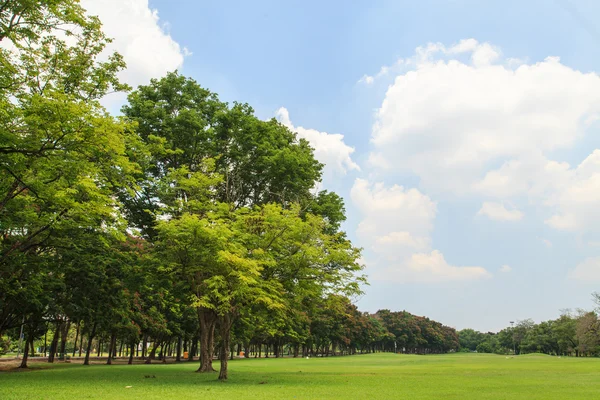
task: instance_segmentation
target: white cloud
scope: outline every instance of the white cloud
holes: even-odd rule
[[[161,27],[157,10],[149,8],[148,0],[82,0],[81,4],[87,11],[89,15],[97,15],[103,23],[103,30],[107,36],[113,38],[113,43],[108,46],[107,51],[118,51],[124,58],[127,63],[127,70],[122,72],[121,77],[123,81],[133,86],[147,83],[152,78],[159,78],[167,72],[180,68],[183,64],[185,56],[191,54],[187,49],[182,47]]]
[[[508,273],[512,271],[512,267],[511,267],[508,265],[504,265],[500,268],[500,272],[504,273]]]
[[[600,257],[591,257],[586,259],[569,272],[569,277],[572,279],[581,281],[589,283],[596,283],[600,282]]]
[[[575,168],[565,171],[565,181],[569,179],[567,184],[563,186],[555,186],[554,195],[545,202],[556,209],[556,214],[546,220],[549,225],[557,229],[572,231],[586,231],[597,229],[600,219],[600,186],[600,150],[596,150]]]
[[[454,266],[447,263],[442,253],[437,250],[427,253],[418,253],[414,254],[402,264],[391,266],[375,273],[374,278],[403,283],[415,282],[422,283],[430,283],[450,281],[469,281],[490,278],[491,274],[482,267],[474,266]]]
[[[315,151],[315,156],[319,162],[325,164],[323,181],[326,182],[337,177],[345,175],[348,171],[361,169],[352,159],[351,156],[355,149],[345,144],[343,134],[330,134],[326,132],[321,132],[314,129],[309,129],[299,126],[294,126],[290,119],[288,110],[282,107],[277,110],[275,115],[278,121],[293,131],[297,133],[299,137],[308,140]]]
[[[547,248],[551,248],[552,246],[552,242],[550,240],[543,238],[539,238],[539,239]]]
[[[493,220],[502,221],[518,221],[523,218],[523,214],[520,210],[514,209],[508,210],[504,205],[500,203],[490,202],[484,202],[481,208],[478,213],[478,215],[484,215]]]
[[[550,196],[556,187],[566,187],[570,181],[569,164],[549,160],[539,152],[531,152],[518,158],[505,161],[500,168],[487,172],[484,177],[473,185],[473,191],[488,196],[499,198],[507,198],[522,195],[530,196],[532,200]]]
[[[449,265],[440,251],[431,248],[431,233],[437,210],[436,203],[417,189],[407,189],[398,185],[387,187],[382,183],[373,184],[363,179],[356,179],[351,192],[352,201],[362,214],[362,220],[359,224],[357,232],[361,242],[375,252],[368,265],[371,276],[375,279],[392,280],[399,282],[429,282],[470,280],[490,277],[489,273],[482,267],[468,267]]]
[[[410,232],[404,231],[397,232],[396,230],[386,235],[376,237],[373,249],[381,251],[396,250],[400,247],[405,247],[419,251],[424,251],[430,247],[430,237],[415,237]]]
[[[392,170],[413,173],[421,178],[421,187],[433,192],[469,193],[493,163],[503,159],[520,159],[526,157],[533,148],[545,152],[570,146],[583,135],[587,126],[600,116],[600,78],[597,74],[579,72],[562,64],[558,58],[551,57],[534,64],[521,64],[515,68],[508,66],[510,60],[502,59],[501,52],[492,45],[469,39],[449,48],[438,43],[418,48],[414,57],[402,65],[411,67],[397,74],[378,111],[372,133],[373,152],[379,164],[389,165]]]
[[[371,135],[372,148],[368,158],[369,166],[380,173],[418,176],[420,190],[441,199],[457,196],[482,196],[483,208],[478,212],[493,219],[515,221],[524,218],[519,209],[508,209],[502,204],[529,205],[537,207],[535,214],[553,229],[575,232],[599,231],[600,207],[595,206],[600,200],[600,150],[595,150],[577,166],[551,159],[556,150],[568,150],[587,134],[590,126],[600,118],[600,76],[595,73],[583,73],[561,63],[559,57],[548,57],[542,61],[531,63],[515,58],[505,58],[497,47],[470,38],[448,47],[436,42],[417,48],[413,56],[384,69],[373,77],[375,81],[387,75],[394,77],[377,112]]]
[[[393,232],[408,232],[412,235],[421,236],[428,236],[433,227],[433,223],[436,213],[436,203],[416,189],[406,189],[398,184],[388,188],[382,183],[372,184],[364,179],[356,179],[351,191],[351,197],[354,203],[364,215],[363,221],[359,224],[358,232],[367,237],[372,237],[375,233],[382,237]]]
[[[600,209],[596,206],[600,201],[600,150],[596,149],[577,166],[573,168],[568,163],[551,161],[539,154],[507,161],[499,168],[488,172],[483,179],[474,185],[475,191],[488,196],[505,199],[513,197],[526,196],[529,202],[547,210],[548,216],[545,220],[546,224],[556,229],[575,232],[584,232],[596,229],[600,223]]]

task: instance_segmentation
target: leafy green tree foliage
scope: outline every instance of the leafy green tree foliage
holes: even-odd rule
[[[458,332],[459,338],[460,348],[465,349],[471,351],[476,351],[479,344],[484,341],[484,334],[478,331],[468,328],[462,330]]]
[[[405,311],[399,312],[392,312],[388,310],[380,310],[376,313],[376,317],[380,319],[383,325],[392,336],[393,340],[386,344],[386,348],[393,350],[392,346],[403,352],[424,354],[431,353],[442,353],[458,349],[459,345],[459,338],[455,330],[429,318],[416,316]]]
[[[162,221],[157,225],[160,249],[163,259],[170,260],[170,266],[188,280],[193,291],[199,311],[201,324],[201,370],[210,369],[211,332],[215,325],[207,325],[206,314],[213,315],[218,323],[221,340],[221,368],[220,379],[227,379],[227,359],[230,346],[229,340],[233,323],[246,310],[261,305],[275,312],[287,309],[286,300],[308,288],[318,295],[326,290],[356,291],[354,273],[362,268],[355,262],[359,254],[344,242],[332,240],[322,232],[320,218],[309,216],[305,219],[300,218],[297,206],[287,210],[273,204],[251,209],[232,209],[223,204],[216,204],[214,209],[204,214],[184,213],[178,217]],[[321,292],[314,292],[317,284]],[[296,285],[291,284],[289,280],[296,280]]]
[[[579,355],[596,355],[600,350],[600,323],[598,316],[595,312],[586,312],[578,318],[576,326],[576,337],[578,341],[578,345]]]
[[[65,0],[45,1],[7,1],[0,2],[0,42],[9,43],[0,50],[0,138],[0,332],[18,325],[23,314],[22,299],[33,304],[44,302],[35,300],[35,295],[42,292],[43,282],[35,282],[49,277],[59,260],[64,238],[78,230],[101,226],[106,230],[115,229],[120,223],[113,194],[116,185],[129,186],[128,176],[135,168],[127,153],[136,140],[125,125],[107,114],[98,101],[105,93],[127,88],[118,82],[115,74],[125,66],[121,57],[114,53],[104,63],[96,60],[108,41],[101,31],[98,19],[86,17],[77,2]]]
[[[338,229],[344,218],[343,203],[337,194],[325,192],[314,195],[309,192],[320,178],[322,165],[316,161],[308,143],[274,120],[262,121],[256,118],[248,105],[236,103],[232,106],[220,102],[216,95],[200,87],[194,80],[172,73],[133,92],[123,110],[128,119],[137,124],[137,131],[151,151],[139,191],[132,196],[126,193],[120,197],[127,204],[128,216],[149,240],[158,240],[161,256],[171,261],[194,295],[199,313],[201,344],[201,372],[211,371],[214,330],[218,326],[223,349],[227,350],[233,322],[244,314],[255,292],[254,307],[278,305],[281,310],[275,329],[268,329],[265,340],[279,341],[292,336],[299,342],[307,336],[301,314],[294,314],[292,304],[299,305],[307,298],[322,298],[327,290],[356,294],[363,278],[354,278],[361,266],[356,263],[359,253]],[[222,355],[222,372],[226,370],[226,356]],[[160,213],[166,217],[159,223],[155,216]],[[232,275],[240,275],[246,278],[229,280]],[[277,293],[278,298],[271,298],[269,293]],[[182,247],[186,249],[185,258],[181,252]],[[290,320],[283,315],[297,317]]]
[[[271,203],[303,202],[311,197],[310,190],[320,178],[322,165],[315,160],[312,149],[306,140],[301,139],[275,120],[263,121],[255,117],[253,109],[246,104],[235,103],[232,107],[218,100],[217,95],[201,87],[193,80],[174,72],[161,79],[152,81],[149,85],[141,86],[129,95],[129,102],[122,110],[129,120],[137,123],[137,132],[152,150],[152,156],[147,164],[140,188],[133,196],[125,192],[122,197],[127,205],[130,218],[147,236],[152,237],[154,222],[151,213],[159,208],[156,201],[158,182],[172,171],[183,168],[192,173],[203,170],[207,159],[215,160],[215,172],[223,177],[215,188],[214,197],[217,201],[230,204],[235,208]]]
[[[527,333],[521,345],[522,351],[529,353],[536,352],[550,354],[558,354],[560,349],[557,336],[554,325],[555,325],[554,321],[545,321],[532,327]]]

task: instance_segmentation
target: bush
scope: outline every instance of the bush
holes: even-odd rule
[[[0,337],[0,356],[6,354],[8,351],[10,347],[11,342],[9,341],[11,340],[6,337]]]
[[[476,349],[478,353],[492,353],[494,352],[492,346],[489,342],[481,342],[477,347],[477,349]]]

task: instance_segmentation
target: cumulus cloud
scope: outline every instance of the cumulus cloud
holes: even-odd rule
[[[418,48],[411,62],[411,68],[398,74],[388,89],[381,106],[377,112],[372,134],[373,153],[372,160],[396,170],[412,172],[421,178],[422,188],[459,193],[469,192],[474,184],[493,163],[502,158],[516,158],[527,154],[532,148],[549,151],[570,146],[583,135],[586,127],[600,116],[600,77],[593,73],[581,73],[562,64],[557,57],[549,57],[538,63],[513,67],[506,65],[499,50],[489,44],[469,39],[449,48],[437,43]]]
[[[291,130],[297,133],[299,137],[308,140],[315,151],[315,156],[319,162],[325,164],[323,181],[326,182],[337,177],[345,175],[348,171],[361,169],[352,159],[351,156],[356,149],[345,144],[343,134],[331,134],[313,129],[308,129],[301,126],[294,126],[291,121],[288,110],[283,106],[277,110],[275,115],[278,121]]]
[[[600,282],[600,257],[591,257],[586,259],[569,272],[569,277],[572,279],[584,282],[591,283],[596,283]]]
[[[470,280],[486,278],[491,275],[483,268],[476,266],[455,266],[448,263],[441,252],[431,248],[431,233],[437,210],[436,203],[417,189],[394,185],[386,187],[384,183],[371,183],[364,179],[356,179],[351,191],[352,202],[360,211],[363,220],[358,225],[357,233],[362,243],[375,253],[375,257],[371,258],[369,265],[372,279],[391,280],[404,283],[411,282],[432,282]]]
[[[482,267],[474,266],[455,266],[448,264],[442,253],[437,250],[427,253],[417,253],[413,254],[401,264],[389,266],[375,272],[374,277],[379,279],[404,283],[430,283],[454,281],[470,281],[490,278],[492,275]]]
[[[523,213],[515,208],[510,210],[505,207],[504,204],[493,202],[484,202],[480,210],[479,209],[478,215],[484,215],[493,220],[502,221],[520,221],[523,217]]]
[[[600,221],[600,210],[598,206],[600,202],[600,150],[596,150],[575,168],[566,170],[564,180],[569,179],[568,184],[560,187],[554,187],[554,193],[545,203],[555,208],[556,214],[547,219],[546,223],[557,229],[572,231],[588,231],[597,228]]]
[[[180,68],[183,64],[185,56],[190,55],[189,51],[176,42],[165,29],[165,25],[161,26],[157,10],[149,8],[148,0],[81,0],[82,7],[86,9],[88,14],[98,16],[103,24],[103,29],[107,36],[113,38],[113,43],[108,46],[107,51],[117,51],[122,55],[127,63],[127,69],[121,73],[121,80],[135,87],[141,84],[145,84],[152,78],[159,78],[167,72]]]
[[[372,77],[372,83],[387,76],[393,79],[377,112],[371,135],[372,148],[368,158],[369,166],[382,173],[418,176],[420,190],[441,199],[451,196],[482,196],[484,201],[479,213],[495,220],[516,221],[522,219],[523,213],[516,209],[507,209],[503,204],[529,204],[537,207],[546,224],[555,229],[576,232],[597,229],[600,224],[600,209],[594,206],[600,199],[600,150],[595,150],[576,167],[550,157],[558,150],[569,149],[587,134],[590,126],[600,118],[600,76],[595,73],[584,73],[563,64],[558,57],[548,57],[541,61],[530,63],[514,58],[505,58],[498,47],[472,39],[467,39],[449,47],[437,42],[417,48],[413,56],[386,67]]]
[[[402,186],[396,185],[387,188],[383,182],[371,184],[368,180],[357,178],[351,190],[351,197],[353,202],[365,216],[358,228],[358,233],[370,237],[377,233],[382,232],[382,236],[387,235],[391,232],[408,232],[412,235],[423,236],[428,235],[433,227],[433,223],[436,213],[436,203],[417,189],[406,189]]]
[[[396,250],[400,247],[403,247],[420,251],[427,250],[430,246],[430,237],[415,237],[410,232],[404,231],[394,231],[382,236],[377,236],[375,239],[375,243],[373,247],[375,250],[384,251]]]
[[[477,191],[485,195],[503,199],[521,196],[525,196],[530,203],[537,205],[548,211],[548,216],[545,220],[546,224],[556,229],[574,232],[586,232],[596,229],[600,221],[600,211],[597,206],[600,199],[600,150],[595,150],[574,168],[565,162],[556,162],[539,155],[506,161],[500,168],[488,172],[483,179],[474,185]]]

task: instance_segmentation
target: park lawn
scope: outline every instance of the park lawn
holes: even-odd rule
[[[33,364],[39,368],[28,371],[0,373],[0,400],[23,399],[196,399],[200,398],[223,399],[485,399],[600,399],[600,359],[588,358],[562,358],[540,355],[529,355],[507,358],[501,355],[460,354],[420,356],[412,355],[378,354],[306,359],[241,359],[230,362],[230,378],[228,382],[217,382],[217,374],[196,374],[197,363],[138,365],[100,365],[84,366],[77,364]]]

